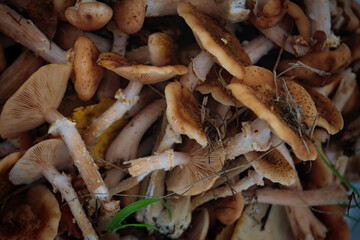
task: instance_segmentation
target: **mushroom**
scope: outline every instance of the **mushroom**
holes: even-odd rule
[[[209,212],[206,208],[202,208],[195,212],[190,225],[190,230],[186,235],[187,239],[192,240],[205,240],[209,230],[210,225],[210,221]]]
[[[252,12],[253,13],[256,20],[254,21],[254,25],[255,25],[259,28],[269,28],[274,26],[278,24],[286,13],[288,8],[288,2],[290,1],[284,0],[271,0],[265,1],[257,0],[259,1],[254,1],[255,5]]]
[[[36,57],[34,53],[28,50],[24,50],[20,55],[0,76],[0,86],[1,84],[0,93],[0,103],[3,104],[11,95],[15,93],[18,88],[23,84],[30,75],[36,71],[39,67],[43,65],[44,61],[40,57]]]
[[[305,161],[315,159],[317,155],[315,147],[308,136],[306,132],[310,130],[316,119],[317,112],[314,103],[306,90],[299,85],[292,81],[284,81],[282,85],[284,89],[280,90],[280,83],[274,83],[274,76],[270,71],[260,67],[252,66],[246,68],[246,74],[244,80],[234,78],[227,88],[231,90],[234,96],[246,106],[250,108],[259,118],[267,122],[274,133],[275,133],[284,141],[290,145],[297,157]],[[296,114],[288,115],[289,111]],[[301,106],[302,112],[300,113],[299,106]]]
[[[243,67],[251,65],[251,62],[238,40],[234,35],[227,31],[213,18],[208,15],[203,13],[195,8],[192,4],[185,1],[181,1],[178,6],[178,14],[183,17],[188,25],[192,30],[195,37],[200,47],[206,50],[211,55],[212,55],[217,63],[225,68],[229,73],[238,78],[243,78],[245,72]]]
[[[194,139],[200,144],[204,147],[208,144],[208,140],[206,135],[202,128],[200,117],[200,109],[198,108],[198,104],[196,100],[188,88],[182,87],[180,83],[176,81],[168,83],[165,89],[165,94],[167,106],[166,112],[167,118],[172,129],[181,134],[186,134],[189,138]]]
[[[308,18],[300,7],[296,4],[288,0],[287,5],[288,3],[286,12],[289,16],[294,19],[299,33],[306,42],[309,43],[311,42],[311,27],[309,18]]]
[[[39,184],[30,188],[25,196],[17,200],[15,199],[8,203],[14,206],[5,206],[6,211],[2,215],[0,228],[0,234],[3,239],[46,240],[56,238],[61,215],[59,204],[54,195],[46,186]],[[20,204],[18,206],[14,205],[16,202]]]
[[[9,178],[12,183],[17,185],[26,183],[29,184],[42,177],[43,176],[53,185],[55,189],[59,190],[62,196],[66,200],[77,223],[83,234],[84,238],[88,240],[94,240],[98,238],[82,207],[77,195],[71,184],[71,178],[65,174],[61,174],[57,169],[65,168],[67,166],[71,165],[70,156],[67,147],[63,141],[59,139],[49,139],[51,140],[46,140],[39,143],[30,148],[20,159],[11,170],[9,174]]]
[[[342,78],[340,84],[332,98],[332,100],[335,105],[341,113],[343,109],[350,98],[355,89],[357,85],[356,80],[356,75],[351,71],[351,67],[342,72]]]
[[[250,59],[253,64],[254,64],[259,61],[262,56],[266,55],[274,46],[273,42],[264,37],[264,36],[261,35],[256,37],[244,45],[243,46],[244,51],[246,52]]]
[[[116,2],[113,6],[114,15],[114,19],[118,28],[123,32],[127,34],[133,34],[137,32],[142,28],[145,18],[146,4],[144,0],[122,0]]]
[[[14,185],[9,181],[9,173],[11,169],[21,157],[23,154],[23,152],[14,152],[5,157],[6,158],[1,159],[0,164],[0,200],[2,200],[8,193],[14,189]]]
[[[215,203],[215,215],[218,220],[223,224],[228,225],[234,223],[241,215],[243,211],[245,201],[241,193],[237,193],[232,196],[229,196],[219,200]]]
[[[76,92],[78,96],[81,100],[86,101],[92,98],[96,91],[100,81],[104,74],[104,69],[96,64],[96,62],[99,52],[95,46],[89,38],[85,36],[79,36],[75,42],[74,47],[75,52],[74,65],[74,69],[76,78],[74,83]]]
[[[67,8],[72,6],[74,5],[76,1],[74,0],[65,0],[67,1],[61,0],[53,0],[52,2],[54,6],[54,10],[57,14],[57,17],[62,21],[67,21],[66,17],[65,16],[65,12]]]
[[[104,3],[93,0],[77,0],[77,1],[74,7],[68,7],[65,12],[65,16],[68,21],[73,25],[78,28],[82,30],[89,31],[93,31],[101,28],[105,26],[111,19],[113,15],[113,11],[111,7],[110,7]]]
[[[113,201],[102,179],[92,158],[86,148],[76,128],[74,123],[67,119],[61,114],[56,109],[59,105],[64,95],[72,68],[71,66],[63,65],[51,64],[42,67],[29,78],[10,99],[6,103],[0,116],[0,133],[2,138],[14,138],[20,133],[38,126],[45,122],[52,124],[49,133],[55,135],[61,135],[68,147],[75,164],[77,167],[90,192],[94,194],[100,200],[107,211],[113,211],[117,209],[118,203]]]
[[[40,56],[45,60],[51,63],[67,63],[68,61],[67,57],[65,52],[59,48],[56,44],[48,39],[33,23],[20,15],[13,10],[6,6],[0,3],[0,15],[3,16],[0,21],[0,31],[10,37],[16,41],[20,43]]]

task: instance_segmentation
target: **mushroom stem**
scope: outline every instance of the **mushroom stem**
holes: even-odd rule
[[[98,171],[97,166],[87,150],[85,145],[81,138],[81,137],[76,128],[74,123],[64,117],[61,118],[59,117],[52,125],[49,130],[49,133],[55,135],[60,135],[66,144],[73,159],[75,165],[78,169],[87,187],[91,194],[95,194],[95,196],[102,204],[105,210],[111,212],[116,210],[119,205],[118,201],[113,201],[109,192],[100,175]],[[59,112],[57,116],[62,116]]]
[[[231,189],[229,186],[225,185],[221,187],[211,189],[204,193],[195,197],[191,200],[192,211],[196,209],[199,206],[207,202],[218,198],[222,198],[233,195],[235,191],[236,192],[241,192],[247,189],[256,183],[254,181],[251,177],[246,176],[231,186]]]
[[[203,83],[206,79],[206,76],[215,62],[214,61],[211,55],[207,52],[203,50],[191,61],[191,62],[188,67],[189,70],[187,74],[183,75],[180,79],[180,83],[191,91],[193,91],[196,87],[197,86],[199,81]]]
[[[312,190],[305,190],[301,191],[297,190],[290,190],[269,188],[269,187],[261,189],[256,190],[256,196],[250,203],[256,202],[261,203],[275,204],[279,205],[294,206],[316,206],[337,204],[344,203],[346,200],[348,195],[346,190],[340,185],[334,185],[326,187]]]
[[[356,75],[350,70],[352,69],[346,69],[342,74],[342,78],[340,84],[335,93],[335,94],[332,99],[335,105],[340,112],[344,109],[345,105],[348,101],[356,87],[357,84],[356,79]]]
[[[138,178],[136,177],[129,177],[110,187],[109,190],[111,194],[115,194],[123,192],[128,190],[136,186],[139,182]]]
[[[112,143],[108,149],[106,155],[106,160],[110,162],[121,161],[127,160],[135,158],[138,148],[141,139],[147,130],[162,114],[165,110],[166,106],[166,103],[164,99],[158,99],[144,108],[144,109],[135,116],[133,118],[121,131]]]
[[[4,103],[30,76],[33,73],[45,62],[40,58],[35,56],[34,53],[28,50],[24,50],[16,60],[1,74],[0,79],[0,104]]]
[[[269,149],[271,145],[271,132],[267,123],[263,121],[258,118],[251,123],[247,122],[243,122],[243,132],[240,133],[232,137],[227,139],[224,143],[225,149],[225,159],[233,159],[238,156],[246,153],[252,151],[265,151]]]
[[[179,152],[175,152],[171,149],[159,154],[146,157],[132,160],[123,163],[131,166],[127,169],[131,175],[138,177],[139,180],[142,179],[151,172],[158,169],[163,169],[167,171],[176,166],[189,164],[192,159],[190,154],[186,153]]]
[[[304,3],[306,7],[307,14],[309,17],[311,21],[312,30],[312,34],[317,31],[321,31],[325,32],[327,37],[329,37],[331,33],[331,25],[330,4],[330,0],[316,1],[308,0],[304,0]]]
[[[82,232],[84,239],[91,240],[99,239],[96,233],[86,215],[75,191],[71,184],[71,180],[69,176],[62,174],[54,167],[50,167],[43,171],[43,174],[48,181],[59,191],[68,204],[73,215],[79,227]]]
[[[268,53],[274,46],[273,42],[269,40],[265,37],[261,35],[256,37],[243,46],[244,51],[247,53],[250,59],[253,64],[257,62],[262,57]]]
[[[0,20],[0,31],[26,47],[42,57],[45,61],[52,63],[67,63],[66,52],[59,48],[55,43],[51,41],[33,24],[31,20],[26,19],[5,5],[0,4],[0,15],[2,16]]]
[[[142,83],[130,81],[127,87],[123,90],[119,89],[115,96],[117,100],[112,106],[93,122],[86,131],[84,135],[84,140],[87,146],[93,146],[96,142],[97,139],[111,124],[120,119],[136,104],[138,96],[143,85]]]
[[[148,0],[147,2],[146,13],[145,17],[155,17],[171,15],[176,15],[177,13],[177,8],[179,0],[172,0],[162,1],[152,0]]]

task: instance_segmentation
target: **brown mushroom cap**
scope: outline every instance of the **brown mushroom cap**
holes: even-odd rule
[[[204,148],[200,145],[193,142],[191,148],[189,152],[191,156],[191,160],[189,164],[185,165],[177,166],[167,174],[166,181],[167,190],[176,192],[185,196],[190,196],[199,194],[207,190],[212,187],[216,180],[218,176],[208,177],[214,174],[221,170],[225,160],[225,154],[223,148],[219,146],[213,146],[213,148],[208,147]],[[191,185],[202,178],[203,180],[196,183],[197,184]]]
[[[2,224],[0,226],[0,235],[1,239],[33,240],[44,240],[53,239],[57,236],[59,223],[60,222],[61,214],[59,204],[54,195],[48,188],[43,185],[39,184],[30,189],[27,193],[26,202],[18,206],[7,211],[1,220]]]
[[[137,32],[142,28],[145,19],[146,5],[145,0],[122,0],[117,2],[113,5],[114,13],[114,19],[119,29],[123,32],[129,34],[133,34]]]
[[[104,3],[95,1],[93,2],[86,2],[82,3],[81,1],[74,6],[76,7],[70,7],[66,9],[65,14],[66,19],[73,25],[78,28],[82,30],[89,31],[93,31],[101,28],[105,26],[111,19],[113,15],[113,11],[112,8]]]
[[[164,66],[160,67],[140,64],[131,63],[125,58],[120,55],[113,53],[100,53],[97,63],[101,66],[116,73],[121,76],[131,81],[140,82],[144,84],[153,84],[159,82],[165,81],[177,75],[182,75],[187,74],[188,68],[182,65]]]
[[[12,183],[9,180],[9,173],[12,168],[21,157],[23,154],[23,152],[17,152],[10,154],[4,158],[0,161],[0,200],[4,198],[14,187]]]
[[[197,101],[192,94],[186,87],[182,87],[178,81],[175,81],[168,84],[165,89],[165,94],[167,106],[166,113],[168,120],[169,124],[174,131],[187,135],[190,138],[195,140],[204,147],[209,142],[205,133],[202,128],[200,112]]]
[[[334,103],[330,99],[318,92],[314,89],[308,86],[304,85],[302,85],[307,91],[310,95],[314,102],[318,113],[317,126],[319,126],[327,130],[329,134],[335,134],[337,133],[343,128],[344,124],[343,118],[341,114],[338,110]]]
[[[12,183],[17,185],[20,184],[29,184],[42,177],[44,169],[47,169],[55,166],[58,169],[62,169],[73,164],[67,147],[63,140],[59,139],[49,139],[41,142],[28,149],[11,170],[9,174],[9,178]]]
[[[52,109],[56,109],[60,104],[65,92],[72,67],[68,65],[50,64],[42,67],[31,76],[5,104],[0,116],[0,133],[2,138],[15,138],[22,132],[37,127],[47,120],[43,118],[47,112]]]
[[[209,230],[210,224],[210,217],[209,212],[207,208],[202,208],[195,212],[191,222],[192,228],[190,228],[190,230],[186,235],[186,239],[191,240],[205,240]]]
[[[151,64],[157,66],[165,66],[171,64],[171,63],[175,56],[176,45],[173,39],[169,34],[158,32],[151,34],[148,39],[148,48],[150,60]]]
[[[213,18],[199,11],[191,4],[182,0],[178,6],[178,14],[185,19],[186,22],[192,30],[195,37],[200,47],[204,49],[214,56],[217,62],[226,69],[229,73],[238,78],[242,79],[244,75],[244,66],[248,66],[252,64],[251,61],[239,42],[239,41],[234,35],[227,31]]]
[[[277,94],[273,75],[270,71],[260,67],[252,66],[246,68],[246,75],[244,81],[234,78],[227,88],[231,90],[234,96],[246,106],[250,108],[258,117],[268,122],[273,131],[284,141],[290,145],[297,157],[303,160],[311,160],[316,158],[317,153],[314,145],[308,136],[316,118],[317,112],[314,103],[306,90],[299,85],[292,81],[286,81],[286,85],[288,92],[283,88],[279,80],[277,80],[278,90]],[[299,117],[296,110],[297,107],[301,107],[301,123],[299,123]],[[291,95],[294,101],[297,106],[292,106],[289,94]],[[279,101],[276,101],[278,96]]]
[[[255,19],[254,24],[259,28],[269,28],[274,26],[278,24],[286,13],[287,10],[288,0],[277,0],[261,1],[257,0],[259,1],[254,1],[255,3],[254,9],[252,13],[253,13]],[[263,3],[266,2],[265,4]]]
[[[75,89],[80,99],[84,101],[90,100],[94,95],[96,91],[100,81],[104,74],[104,68],[96,64],[96,61],[99,54],[98,50],[91,40],[86,36],[81,36],[77,38],[74,47],[75,52],[74,65],[74,69],[76,77],[75,82]]]

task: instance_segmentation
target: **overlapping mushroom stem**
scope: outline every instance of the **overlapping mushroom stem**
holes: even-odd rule
[[[46,121],[52,125],[48,132],[62,136],[69,149],[75,164],[79,170],[90,192],[94,194],[102,203],[105,209],[109,211],[116,211],[119,202],[113,201],[98,171],[97,166],[87,150],[85,145],[73,122],[67,119],[61,114],[56,109],[59,105],[64,95],[72,68],[71,66],[65,65],[50,64],[41,68],[31,76],[11,98],[6,103],[0,117],[0,132],[2,137],[7,138],[11,138],[15,137],[20,133],[40,125]]]

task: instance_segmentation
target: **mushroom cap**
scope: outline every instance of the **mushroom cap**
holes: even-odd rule
[[[191,28],[198,43],[202,49],[204,49],[214,56],[218,64],[224,67],[229,73],[242,80],[244,73],[244,67],[252,64],[250,59],[242,47],[238,39],[234,35],[227,31],[213,18],[199,11],[191,4],[181,0],[178,6],[178,14],[185,19],[187,25]]]
[[[60,139],[51,139],[40,142],[29,149],[27,151],[19,160],[11,170],[9,174],[9,180],[14,184],[29,184],[42,177],[43,175],[43,171],[47,169],[52,167],[59,168],[64,168],[72,164],[71,156],[65,143]]]
[[[0,161],[0,200],[8,194],[13,188],[14,187],[9,180],[9,173],[11,169],[21,157],[24,153],[22,152],[17,152],[10,154],[4,158]]]
[[[133,34],[139,31],[142,27],[145,19],[146,5],[144,0],[122,0],[117,2],[113,5],[114,15],[114,19],[118,28],[123,32],[129,34]]]
[[[292,81],[286,81],[286,85],[289,92],[286,92],[281,86],[280,80],[277,84],[279,88],[278,95],[280,101],[276,101],[277,97],[273,74],[268,70],[260,67],[252,66],[246,68],[246,75],[244,80],[233,78],[232,82],[227,87],[239,101],[249,108],[260,118],[268,122],[273,132],[277,135],[284,141],[289,144],[298,158],[302,160],[312,160],[316,158],[317,154],[315,147],[308,135],[316,119],[317,112],[313,101],[307,91],[299,85]],[[299,107],[302,109],[301,116],[301,123],[299,123],[297,114],[295,107]],[[289,94],[292,96],[297,106],[292,106],[289,101]]]
[[[173,39],[169,34],[158,32],[151,34],[148,39],[148,46],[150,61],[152,65],[159,66],[165,66],[171,64],[171,63],[175,56],[176,45]]]
[[[111,19],[113,15],[113,11],[111,7],[104,3],[96,1],[92,2],[86,2],[78,4],[74,7],[70,7],[65,10],[65,16],[68,21],[73,25],[78,28],[82,30],[89,31],[93,31],[101,28],[105,26]]]
[[[76,77],[75,82],[75,89],[80,99],[84,101],[90,100],[94,95],[98,87],[100,81],[104,74],[104,68],[96,64],[96,61],[99,54],[98,50],[92,41],[86,36],[79,36],[75,42],[74,48],[75,52],[74,65],[74,69]]]
[[[46,186],[39,184],[33,187],[27,192],[26,203],[20,205],[15,208],[10,209],[7,213],[9,221],[4,217],[0,226],[0,233],[1,239],[33,240],[44,240],[53,239],[57,236],[59,223],[60,222],[61,214],[59,204],[54,195]]]
[[[181,86],[181,84],[177,81],[173,81],[175,82],[168,83],[165,89],[165,95],[167,107],[166,112],[167,118],[170,125],[172,129],[179,133],[187,135],[189,138],[194,139],[200,144],[204,147],[209,142],[205,133],[202,128],[200,112],[197,101],[196,100],[189,89]]]
[[[218,177],[218,176],[209,177],[222,169],[225,159],[225,154],[224,149],[220,146],[209,146],[205,148],[201,147],[201,145],[194,143],[189,143],[192,144],[189,154],[191,155],[191,160],[189,164],[185,165],[177,166],[167,174],[166,181],[167,190],[176,192],[185,196],[190,196],[199,194],[207,190],[212,187]],[[201,179],[201,181],[196,182]],[[193,183],[198,182],[195,184]]]
[[[283,71],[289,68],[289,63],[295,63],[299,61],[313,68],[334,74],[342,72],[350,63],[351,59],[351,52],[349,48],[346,44],[341,44],[337,49],[330,51],[318,52],[310,53],[305,56],[301,58],[293,59],[287,59],[280,61],[279,66],[279,71]],[[299,67],[294,69],[293,69],[286,72],[285,75],[289,76],[293,76],[311,86],[321,86],[330,82],[328,81],[334,80],[334,78],[328,77],[322,77],[308,68]]]
[[[264,5],[264,1],[253,1],[256,3],[252,12],[253,16],[251,16],[257,19],[253,23],[259,28],[269,28],[274,26],[278,24],[286,13],[287,10],[288,0],[271,0],[267,1],[266,0]]]
[[[5,104],[0,116],[0,133],[2,138],[15,138],[22,132],[37,127],[45,122],[45,114],[51,109],[56,109],[60,104],[65,92],[72,67],[68,65],[50,64],[40,68],[39,70],[32,74],[29,78]]]
[[[101,66],[116,73],[121,76],[131,81],[140,82],[144,84],[152,84],[160,82],[165,81],[177,75],[183,75],[188,72],[188,68],[182,65],[162,66],[162,67],[131,63],[125,58],[120,55],[113,53],[100,53],[97,63]]]
[[[205,240],[209,230],[210,224],[210,217],[209,212],[207,208],[200,208],[199,210],[195,212],[191,223],[192,227],[190,231],[186,234],[186,239],[191,240]]]
[[[287,186],[292,185],[295,181],[297,177],[297,172],[283,156],[277,149],[272,149],[274,150],[270,151],[264,156],[260,158],[258,158],[264,154],[263,152],[250,152],[245,154],[246,158],[250,161],[252,166],[253,166],[257,173],[264,177],[269,179],[273,182],[276,182]]]
[[[310,95],[314,102],[318,113],[317,126],[319,126],[327,130],[328,133],[333,135],[337,133],[343,128],[344,124],[343,118],[341,113],[338,110],[334,103],[328,98],[311,87],[310,86],[302,85],[307,91]]]

